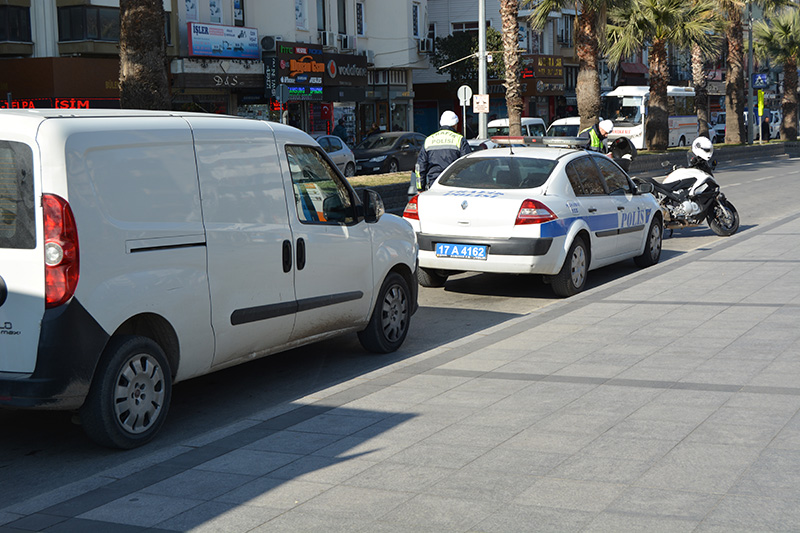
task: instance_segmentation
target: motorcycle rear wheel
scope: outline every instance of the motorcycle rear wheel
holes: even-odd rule
[[[712,231],[719,236],[728,236],[732,235],[738,230],[740,221],[738,213],[734,206],[727,200],[721,200],[722,207],[718,204],[713,207],[708,216],[708,223]]]

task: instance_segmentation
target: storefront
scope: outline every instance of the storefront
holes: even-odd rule
[[[564,98],[565,85],[564,83],[563,60],[562,56],[540,55],[523,55],[520,74],[521,90],[523,101],[523,116],[542,117],[548,124],[556,116],[558,103]],[[489,120],[496,118],[503,118],[508,116],[505,97],[505,87],[502,80],[489,80],[488,87],[490,98],[490,107]]]
[[[119,59],[67,57],[63,58],[34,58],[4,59],[0,60],[0,108],[119,108]],[[80,72],[81,76],[76,76],[75,72]]]

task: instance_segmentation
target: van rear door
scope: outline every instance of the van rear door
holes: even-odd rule
[[[41,219],[38,199],[39,193],[34,166],[35,143],[10,140],[0,140],[0,372],[31,373],[35,367],[40,328],[45,306],[44,254],[37,236],[37,218]]]

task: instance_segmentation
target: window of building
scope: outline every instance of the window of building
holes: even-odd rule
[[[8,6],[0,6],[0,42],[6,42],[10,41],[17,42],[31,42],[30,7]]]
[[[569,47],[573,47],[573,34],[574,30],[575,16],[566,14],[559,18],[558,21],[557,33],[558,31],[557,40],[562,46]]]
[[[466,32],[474,34],[477,38],[478,32],[478,25],[477,20],[473,22],[456,22],[451,24],[452,32]],[[486,23],[486,28],[491,27],[491,21],[487,20]]]
[[[295,12],[296,28],[306,30],[308,29],[307,23],[306,12],[306,0],[295,0]]]
[[[347,34],[346,4],[346,0],[337,0],[337,10],[338,26],[338,30],[339,34]]]
[[[317,12],[317,31],[326,31],[326,0],[316,0]]]
[[[85,6],[58,7],[59,42],[90,40],[105,41],[119,41],[119,9],[102,7]]]
[[[415,2],[412,6],[412,35],[415,39],[420,37],[420,5]]]
[[[436,35],[436,27],[435,23],[430,23],[428,27],[428,28],[427,38],[434,39],[435,41]]]
[[[356,2],[356,34],[359,36],[365,36],[366,29],[365,26],[365,19],[364,2]]]

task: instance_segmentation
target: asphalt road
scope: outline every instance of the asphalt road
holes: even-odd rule
[[[444,289],[421,289],[420,309],[413,319],[409,338],[398,353],[381,356],[367,356],[353,335],[291,351],[176,385],[167,423],[155,441],[139,449],[123,452],[99,448],[85,438],[79,426],[72,423],[70,415],[62,412],[0,411],[0,509],[80,480],[107,469],[156,454],[170,446],[228,425],[250,414],[300,398],[394,362],[417,354],[547,305],[554,300],[550,288],[537,277],[463,274],[450,279]],[[781,158],[721,165],[716,174],[724,192],[740,213],[742,233],[798,211],[793,198],[800,197],[800,159]],[[703,226],[677,231],[664,241],[663,262],[722,239]],[[631,260],[618,265],[591,272],[588,283],[593,287],[638,271]]]

